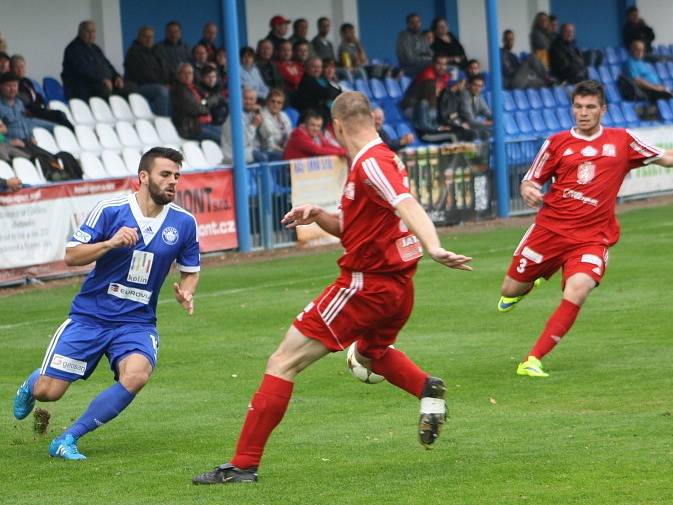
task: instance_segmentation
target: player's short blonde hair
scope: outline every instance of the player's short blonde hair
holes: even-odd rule
[[[361,125],[362,126],[373,126],[373,120],[369,101],[365,95],[359,92],[353,91],[349,91],[340,94],[333,102],[331,112],[333,118],[349,126]]]

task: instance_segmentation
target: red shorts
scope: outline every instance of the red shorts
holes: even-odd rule
[[[408,319],[413,307],[414,290],[411,275],[406,274],[376,274],[342,271],[341,275],[315,299],[298,315],[293,324],[306,337],[320,341],[332,352],[343,350],[359,339],[358,352],[367,357],[377,359],[385,353],[389,345],[394,343],[399,332]]]
[[[598,285],[601,281],[608,263],[608,246],[596,243],[579,243],[567,237],[555,233],[545,228],[533,224],[523,237],[514,253],[512,262],[507,273],[509,277],[520,282],[531,282],[541,277],[549,279],[559,268],[563,268],[563,287],[569,277],[577,273],[584,273],[592,277]]]

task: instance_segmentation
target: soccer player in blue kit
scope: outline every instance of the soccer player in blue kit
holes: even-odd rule
[[[142,155],[138,171],[140,186],[137,193],[102,201],[96,205],[68,243],[65,258],[66,264],[73,266],[97,262],[73,300],[69,316],[53,335],[40,368],[36,369],[18,389],[14,402],[14,417],[24,419],[32,410],[36,400],[46,402],[59,400],[73,381],[90,377],[104,353],[115,375],[115,383],[96,397],[82,416],[50,443],[49,456],[71,460],[87,459],[78,450],[77,441],[85,434],[110,421],[126,408],[146,383],[156,365],[159,336],[156,327],[156,307],[160,289],[173,263],[176,259],[181,279],[173,286],[177,302],[191,315],[193,311],[193,295],[197,287],[200,265],[197,225],[193,215],[173,203],[183,158],[179,151],[157,146]]]

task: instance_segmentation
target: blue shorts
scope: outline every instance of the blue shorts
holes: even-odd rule
[[[105,325],[97,322],[67,319],[54,333],[44,358],[40,374],[72,382],[81,379],[87,379],[95,369],[104,353],[117,380],[118,378],[117,366],[120,360],[132,353],[143,354],[155,369],[159,344],[159,335],[154,325],[131,324],[115,325]]]

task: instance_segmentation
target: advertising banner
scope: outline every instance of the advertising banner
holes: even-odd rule
[[[673,190],[673,168],[660,166],[655,163],[630,171],[625,179],[618,196],[622,197],[659,192],[669,191]],[[670,126],[660,126],[662,127],[644,128],[640,128],[632,130],[638,137],[647,143],[654,145],[663,149],[669,149],[673,148],[673,144],[672,140],[673,130]]]

